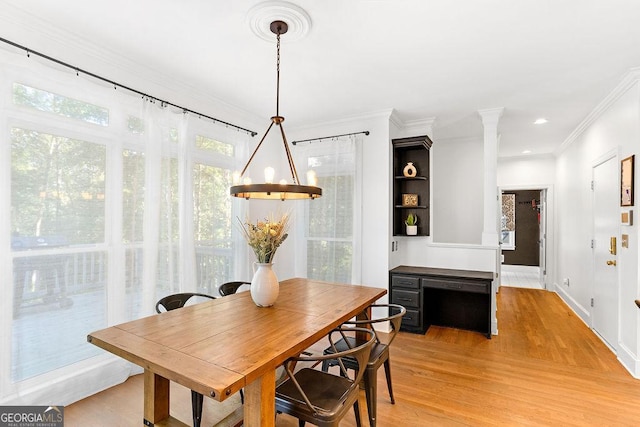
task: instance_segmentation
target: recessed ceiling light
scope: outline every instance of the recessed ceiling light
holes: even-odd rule
[[[535,120],[534,124],[543,124],[548,122],[548,120],[544,118],[540,118],[536,120]]]
[[[526,150],[522,151],[522,154],[530,154],[531,152],[531,150]]]

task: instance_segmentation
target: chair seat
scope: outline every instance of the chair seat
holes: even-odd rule
[[[353,408],[357,427],[361,426],[358,400],[359,386],[365,372],[364,368],[372,346],[375,341],[375,335],[372,330],[364,328],[339,326],[327,335],[330,345],[335,346],[335,338],[339,338],[351,336],[369,336],[368,340],[355,347],[329,355],[314,355],[290,357],[284,364],[287,376],[286,380],[276,387],[276,410],[298,418],[300,427],[309,422],[320,427],[337,427],[347,411]],[[335,375],[316,369],[319,363],[331,359],[343,360],[344,357],[352,357],[360,368],[354,370],[351,378],[346,369],[342,369],[341,375]],[[311,363],[311,368],[296,369],[298,363]]]
[[[305,368],[295,373],[295,377],[306,394],[309,400],[316,410],[324,416],[329,417],[334,416],[344,405],[336,405],[336,402],[340,402],[348,391],[351,383],[348,379],[317,370]],[[289,405],[289,402],[277,399],[282,395],[286,395],[289,399],[294,401],[301,406],[305,405],[303,397],[293,382],[289,380],[285,380],[276,390],[276,402],[282,404]]]

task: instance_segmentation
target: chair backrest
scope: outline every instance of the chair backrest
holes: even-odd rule
[[[349,327],[341,325],[330,332],[327,337],[334,352],[330,354],[322,355],[316,354],[309,356],[301,356],[289,358],[284,364],[287,375],[291,381],[295,384],[307,406],[313,410],[313,406],[306,395],[303,389],[297,381],[294,375],[294,370],[299,362],[314,362],[313,367],[326,360],[337,360],[343,377],[348,379],[351,383],[348,390],[343,396],[344,398],[351,393],[358,393],[359,388],[369,360],[371,350],[376,341],[375,332],[370,329],[358,327]],[[343,358],[357,361],[357,367],[353,378],[350,378],[346,368],[342,361]],[[344,340],[349,346],[351,342],[358,342],[356,346],[338,352],[336,342]],[[352,336],[357,334],[357,339],[347,339],[348,334]]]
[[[389,322],[391,330],[388,332],[389,337],[387,342],[387,346],[391,344],[400,328],[401,324],[402,318],[406,313],[406,309],[402,306],[397,304],[374,304],[369,306],[372,308],[384,308],[388,309],[389,316],[383,317],[371,318],[352,320],[344,323],[362,327],[367,326],[371,326],[375,334],[375,325],[384,322]],[[380,341],[376,335],[377,342],[381,342]]]
[[[169,311],[183,307],[191,297],[200,297],[212,299],[215,299],[216,297],[207,294],[197,293],[178,293],[176,294],[172,294],[164,297],[159,300],[156,305],[156,313],[161,313],[162,312],[161,308],[164,308],[165,311]]]
[[[346,368],[342,362],[342,358],[348,358],[350,361],[356,359],[358,366],[355,376],[353,380],[357,386],[360,382],[364,374],[365,368],[369,360],[370,352],[377,339],[375,332],[376,330],[358,327],[347,327],[342,325],[331,332],[328,336],[330,346],[333,350],[333,359],[337,360],[340,367],[341,373],[344,377],[348,377]],[[349,347],[352,342],[358,343],[356,346],[342,351],[337,351],[337,342],[343,340]],[[353,340],[346,339],[348,334],[355,334],[357,338]],[[337,334],[339,334],[338,341],[333,337]],[[329,358],[329,354],[321,357],[324,358]]]
[[[218,290],[221,296],[226,296],[231,295],[236,293],[238,289],[239,288],[243,285],[248,285],[252,284],[250,282],[238,281],[234,281],[232,282],[228,282],[221,285],[220,285]]]

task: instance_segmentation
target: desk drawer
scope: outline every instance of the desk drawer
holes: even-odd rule
[[[393,289],[392,294],[392,303],[401,305],[405,307],[405,308],[409,307],[420,308],[420,291],[414,291]]]
[[[421,328],[421,316],[419,311],[407,309],[405,315],[402,317],[401,328]]]
[[[490,292],[490,288],[491,282],[481,281],[446,280],[444,279],[430,279],[422,278],[422,286],[426,288],[441,289],[466,292],[489,294]]]
[[[420,285],[420,278],[415,276],[411,276],[393,275],[392,278],[392,284],[391,282],[392,287],[399,287],[408,288],[419,289]]]

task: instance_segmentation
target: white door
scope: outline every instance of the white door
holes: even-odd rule
[[[613,350],[617,350],[619,324],[617,257],[617,244],[613,240],[618,234],[619,200],[619,174],[617,158],[613,157],[593,167],[593,196],[594,212],[593,216],[594,238],[593,250],[594,270],[592,313],[592,327],[609,345]]]

